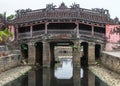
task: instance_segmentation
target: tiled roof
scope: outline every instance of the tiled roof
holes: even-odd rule
[[[80,8],[78,4],[74,4],[69,8],[63,3],[58,7],[60,8],[56,8],[55,5],[51,4],[48,4],[45,9],[33,10],[29,9],[23,10],[24,9],[20,10],[19,10],[16,12],[17,14],[16,18],[14,19],[14,23],[20,23],[29,22],[38,21],[50,19],[66,19],[70,20],[71,19],[75,19],[87,21],[102,23],[114,23],[114,20],[110,18],[110,15],[108,10],[104,9],[94,8],[96,9],[88,9]]]

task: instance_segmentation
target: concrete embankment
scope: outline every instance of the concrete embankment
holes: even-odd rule
[[[95,65],[97,66],[90,66],[89,69],[91,71],[98,77],[103,81],[109,85],[110,86],[120,86],[120,75],[105,68],[101,66]]]
[[[21,67],[17,67],[4,72],[0,74],[0,86],[2,86],[18,78],[23,75],[31,69],[33,68],[30,66],[19,66]]]

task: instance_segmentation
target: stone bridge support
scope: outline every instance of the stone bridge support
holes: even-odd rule
[[[36,49],[34,45],[36,43],[32,42],[29,42],[28,45],[28,64],[30,64],[34,65],[36,61]]]
[[[43,68],[43,86],[50,86],[51,82],[51,72],[49,68],[47,69],[48,68]]]
[[[88,86],[95,86],[95,77],[89,70],[88,73]]]
[[[43,67],[50,67],[50,60],[51,62],[50,57],[50,44],[48,42],[44,41],[43,44]]]
[[[29,71],[28,76],[28,86],[36,86],[36,72],[34,71]]]
[[[80,81],[81,83],[80,78],[80,68],[73,68],[73,80],[74,86],[80,86]]]
[[[96,64],[95,63],[95,45],[93,43],[89,43],[88,50],[88,65]]]
[[[73,67],[80,67],[80,45],[79,40],[75,40],[77,41],[74,41],[73,54]]]

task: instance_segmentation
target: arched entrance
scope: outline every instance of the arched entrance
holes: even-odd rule
[[[50,65],[51,65],[51,67],[54,67],[55,66],[55,63],[56,61],[55,61],[55,58],[56,56],[55,56],[57,53],[54,52],[58,52],[56,51],[56,48],[58,48],[59,47],[60,48],[61,47],[61,49],[64,49],[64,50],[61,51],[62,55],[64,53],[65,56],[67,53],[66,53],[66,50],[65,50],[67,48],[69,47],[70,48],[71,47],[72,48],[73,44],[72,42],[50,42],[50,55],[51,55],[51,61],[50,62],[51,63]],[[63,48],[63,47],[65,47]],[[64,48],[65,48],[65,49]],[[72,53],[72,52],[71,52]],[[72,55],[72,54],[71,55]]]
[[[82,54],[81,61],[81,66],[88,66],[88,43],[87,42],[83,42],[82,41],[81,46],[83,49],[81,50],[83,50],[81,54]]]
[[[21,51],[22,59],[26,61],[27,63],[28,61],[28,44],[21,44]]]
[[[36,53],[36,65],[42,66],[43,62],[43,43],[41,42],[37,42],[35,43]]]
[[[101,49],[101,45],[97,44],[95,46],[95,60],[100,60],[100,55]]]

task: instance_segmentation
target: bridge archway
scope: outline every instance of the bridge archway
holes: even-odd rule
[[[36,62],[35,60],[36,64],[37,65],[38,65],[42,66],[43,62],[43,43],[41,42],[37,42],[35,43],[36,53]]]
[[[28,44],[21,44],[21,51],[22,59],[26,60],[27,63],[28,61]]]
[[[81,57],[82,55],[81,60],[81,66],[88,66],[88,48],[89,44],[87,42],[83,42],[82,41],[81,46],[83,49],[81,50],[83,50],[81,54],[82,54]]]
[[[55,63],[55,47],[58,46],[68,46],[72,48],[72,46],[75,44],[72,42],[67,42],[69,41],[65,42],[50,42],[50,53],[51,57],[50,66],[53,67],[54,67]]]

